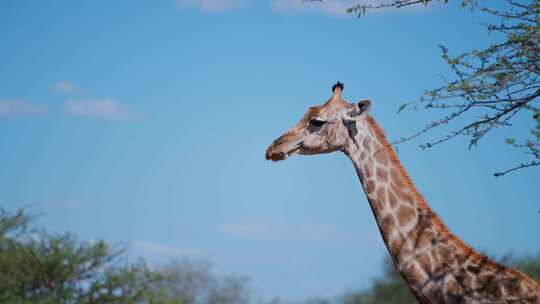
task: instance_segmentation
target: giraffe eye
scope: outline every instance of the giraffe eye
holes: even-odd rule
[[[310,121],[310,125],[316,127],[320,127],[324,125],[327,122],[319,119],[313,119],[311,120]]]

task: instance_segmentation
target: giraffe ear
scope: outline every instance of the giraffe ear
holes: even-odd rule
[[[363,117],[368,114],[371,107],[371,101],[367,100],[363,100],[354,105],[353,108],[350,112],[349,115],[353,118],[359,118]]]

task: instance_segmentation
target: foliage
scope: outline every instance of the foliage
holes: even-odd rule
[[[103,241],[88,243],[79,243],[71,234],[53,235],[39,230],[29,229],[30,218],[22,211],[12,214],[0,208],[0,303],[153,303],[154,298],[150,292],[151,283],[160,277],[156,274],[151,272],[142,260],[130,265],[121,261],[121,250],[112,247]]]
[[[382,303],[386,304],[399,303],[401,304],[416,303],[415,299],[407,286],[404,282],[401,276],[396,270],[391,258],[386,258],[383,263],[384,275],[382,278],[375,279],[371,288],[370,289],[349,293],[344,296],[342,300],[342,304],[378,304]]]
[[[399,143],[415,138],[435,128],[450,124],[453,128],[443,136],[420,146],[424,148],[430,148],[459,136],[469,137],[469,148],[476,146],[481,139],[495,129],[501,127],[512,127],[516,120],[531,118],[532,127],[529,134],[516,134],[516,138],[507,138],[506,143],[526,153],[530,158],[517,166],[493,174],[498,177],[515,170],[540,165],[540,108],[538,104],[540,93],[540,0],[507,0],[497,3],[504,6],[503,10],[483,5],[475,0],[461,0],[461,6],[478,9],[489,17],[499,19],[499,23],[485,24],[486,30],[494,37],[500,38],[499,42],[493,44],[482,50],[472,50],[452,57],[447,47],[441,46],[443,60],[447,62],[454,76],[451,80],[444,79],[445,84],[440,87],[427,91],[418,101],[404,104],[398,110],[419,108],[442,110],[443,114],[416,133],[401,139]],[[397,8],[415,5],[427,5],[434,0],[394,0],[396,1],[363,3],[350,7],[347,12],[362,15],[371,9]],[[439,0],[447,4],[448,0]],[[496,3],[485,1],[491,5]]]
[[[527,256],[517,257],[510,255],[503,258],[502,261],[503,264],[511,266],[527,275],[529,277],[534,280],[540,284],[540,252],[534,256]]]
[[[160,268],[158,272],[162,275],[162,279],[154,284],[154,290],[161,298],[170,299],[176,299],[182,303],[188,304],[203,303],[228,304],[245,304],[250,303],[251,295],[248,286],[248,282],[247,278],[227,276],[218,276],[212,272],[210,263],[206,261],[192,261],[185,259],[174,261]]]
[[[176,261],[151,270],[142,259],[129,264],[123,248],[113,247],[105,241],[89,242],[80,242],[71,234],[54,235],[31,227],[31,218],[23,211],[11,213],[0,208],[0,303],[19,303],[23,304],[36,303],[44,304],[53,303],[90,303],[193,304],[201,303],[224,304],[250,304],[250,291],[245,278],[217,275],[211,272],[210,263],[203,261],[195,262],[187,260]]]

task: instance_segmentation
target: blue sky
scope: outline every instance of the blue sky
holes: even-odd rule
[[[72,231],[85,241],[100,238],[130,246],[130,256],[145,256],[153,265],[181,256],[210,259],[218,272],[250,276],[253,287],[264,297],[300,298],[337,295],[344,291],[367,286],[368,280],[380,274],[380,264],[386,252],[351,163],[338,153],[313,157],[296,157],[280,163],[265,162],[264,153],[269,143],[299,119],[308,106],[326,101],[336,80],[345,83],[344,97],[351,101],[368,98],[373,101],[372,113],[392,140],[409,134],[430,121],[430,112],[395,113],[401,103],[416,99],[423,91],[441,84],[440,76],[449,74],[436,45],[445,44],[453,53],[483,47],[499,37],[487,35],[479,24],[482,15],[453,5],[378,12],[359,19],[341,14],[346,2],[304,5],[291,1],[208,0],[116,1],[5,0],[0,3],[0,127],[0,154],[2,158],[0,205],[12,210],[27,206],[45,228],[58,232]],[[451,229],[475,247],[493,254],[534,254],[540,249],[539,170],[531,169],[497,179],[490,174],[527,159],[502,143],[505,137],[527,131],[528,125],[520,122],[511,130],[499,130],[470,152],[464,138],[424,152],[417,145],[441,133],[435,132],[399,147],[399,156],[422,193]]]

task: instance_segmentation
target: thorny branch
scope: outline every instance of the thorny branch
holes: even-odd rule
[[[483,50],[474,50],[455,56],[450,56],[448,49],[441,45],[442,57],[449,65],[454,75],[454,80],[448,81],[441,87],[428,91],[417,101],[401,105],[398,112],[407,109],[442,109],[446,114],[428,124],[417,132],[393,143],[399,144],[418,137],[435,128],[445,125],[451,125],[455,128],[442,137],[420,145],[425,149],[445,142],[458,136],[467,136],[469,140],[469,148],[476,146],[481,139],[495,129],[501,127],[512,127],[512,120],[529,113],[534,125],[529,135],[521,136],[521,139],[507,138],[506,143],[516,148],[524,150],[526,154],[530,156],[530,160],[508,169],[493,174],[499,176],[521,169],[540,165],[540,109],[537,105],[540,94],[540,0],[505,0],[504,10],[487,7],[474,0],[461,0],[461,5],[499,18],[500,22],[496,24],[483,24],[489,32],[499,33],[503,37],[502,42],[493,44]],[[396,8],[421,4],[426,5],[434,0],[396,0],[377,4],[359,4],[348,9],[349,13],[355,13],[361,16],[371,9]],[[444,3],[448,0],[437,0]]]

